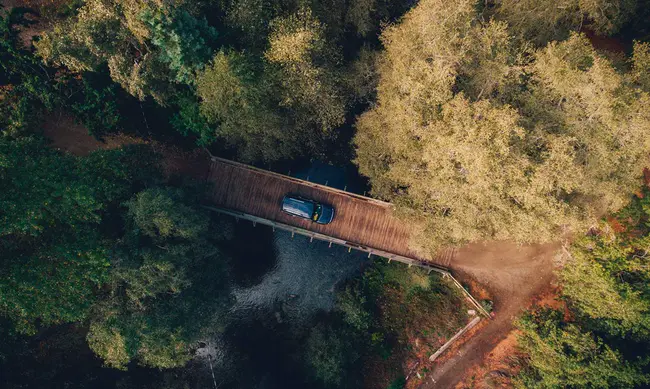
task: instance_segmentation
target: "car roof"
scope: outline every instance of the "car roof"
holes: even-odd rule
[[[304,200],[291,196],[284,196],[282,203],[282,209],[287,212],[300,216],[307,218],[311,218],[313,214],[314,209],[314,205],[312,202]]]

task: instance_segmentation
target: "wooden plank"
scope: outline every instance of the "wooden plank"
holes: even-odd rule
[[[213,184],[209,198],[210,202],[216,206],[252,215],[261,218],[294,226],[359,245],[406,257],[429,262],[441,266],[447,265],[439,262],[443,257],[420,254],[409,249],[410,227],[392,214],[392,206],[388,203],[291,177],[258,169],[230,161],[214,158],[211,164],[208,178]],[[328,225],[321,225],[302,219],[293,217],[281,211],[280,205],[283,196],[289,193],[293,193],[331,205],[336,209],[335,221]]]

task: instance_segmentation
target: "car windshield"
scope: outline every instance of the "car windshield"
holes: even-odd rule
[[[322,213],[322,205],[318,204],[316,204],[314,208],[314,213],[313,211],[312,219],[313,221],[317,221]]]

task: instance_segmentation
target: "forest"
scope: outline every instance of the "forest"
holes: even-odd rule
[[[263,253],[274,239],[264,233],[241,232],[243,227],[204,208],[207,186],[193,165],[170,170],[174,156],[206,153],[267,169],[297,169],[317,161],[353,171],[371,197],[394,204],[396,214],[416,230],[409,248],[423,254],[479,242],[510,241],[522,245],[559,243],[553,266],[557,305],[547,307],[526,305],[514,322],[518,348],[509,373],[489,385],[528,388],[641,388],[650,383],[650,1],[638,0],[3,0],[0,21],[0,386],[8,388],[262,388],[415,388],[403,361],[419,351],[411,342],[414,337],[431,347],[465,324],[463,299],[443,278],[380,262],[364,263],[362,270],[333,287],[333,306],[310,316],[301,330],[281,322],[263,329],[279,349],[263,353],[278,372],[265,377],[252,343],[264,339],[232,336],[248,346],[224,352],[242,370],[234,375],[196,362],[204,341],[234,333],[237,291],[253,283],[240,261],[241,249],[264,265]],[[82,152],[59,147],[64,136],[97,144]],[[65,358],[41,368],[43,358]],[[254,239],[265,243],[242,249]]]

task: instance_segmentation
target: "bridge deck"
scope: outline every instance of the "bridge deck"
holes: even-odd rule
[[[413,251],[408,249],[410,233],[408,225],[392,215],[391,204],[325,186],[263,170],[257,169],[231,161],[213,158],[207,180],[214,184],[208,200],[216,206],[241,212],[261,218],[301,228],[342,240],[353,246],[359,245],[367,249],[374,249],[434,264],[448,268],[451,255],[444,255],[433,258],[424,257]],[[334,221],[328,225],[321,225],[302,219],[290,216],[280,210],[281,199],[288,193],[295,194],[334,206],[336,213]]]

